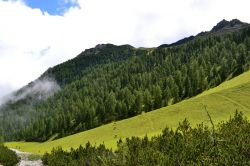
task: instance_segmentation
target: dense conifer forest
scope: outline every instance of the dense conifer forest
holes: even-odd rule
[[[0,132],[6,140],[44,141],[54,136],[57,138],[93,128],[110,122],[127,118],[165,106],[173,104],[196,95],[242,73],[250,69],[250,28],[247,27],[231,32],[215,34],[206,33],[206,35],[198,36],[191,40],[178,45],[155,48],[134,48],[128,45],[118,46],[110,44],[99,45],[94,48],[86,50],[75,58],[48,70],[38,79],[54,79],[62,89],[48,98],[42,100],[29,96],[20,100],[11,100],[1,107],[0,115]],[[29,84],[24,88],[29,88]],[[22,92],[21,89],[17,94]]]
[[[174,130],[167,128],[163,130],[161,135],[149,139],[146,135],[144,138],[134,137],[118,141],[116,150],[107,149],[105,145],[93,146],[91,144],[87,143],[85,147],[80,146],[78,149],[72,149],[69,151],[64,151],[60,148],[53,149],[50,154],[46,153],[42,159],[45,165],[53,166],[58,165],[63,166],[94,165],[92,166],[109,165],[129,165],[160,165],[164,166],[169,165],[183,166],[190,165],[236,165],[234,166],[250,165],[250,140],[249,142],[250,134],[250,123],[242,114],[236,111],[235,115],[226,122],[221,122],[216,128],[210,127],[200,124],[193,128],[190,125],[187,119],[180,123],[178,128]]]

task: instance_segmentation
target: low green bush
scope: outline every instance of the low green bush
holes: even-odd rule
[[[120,140],[117,144],[117,150],[113,151],[111,149],[107,149],[104,145],[92,146],[88,142],[84,148],[81,146],[77,149],[72,149],[69,151],[65,151],[60,148],[54,149],[50,154],[46,153],[42,158],[43,164],[54,166],[58,165],[62,166],[95,165],[104,165],[102,166],[111,165],[126,165],[131,166],[144,165],[148,166],[157,165],[176,165],[180,166],[193,165],[250,165],[250,122],[241,114],[243,113],[236,112],[233,118],[226,122],[222,122],[215,128],[210,128],[202,124],[197,125],[197,127],[192,128],[186,119],[182,122],[176,130],[174,130],[167,128],[163,130],[161,135],[154,137],[150,139],[146,136],[143,138],[136,137],[128,138],[124,141]]]

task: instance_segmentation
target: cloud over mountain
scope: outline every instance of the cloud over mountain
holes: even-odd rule
[[[0,96],[6,95],[5,94],[24,85],[40,76],[48,67],[53,66],[66,60],[72,58],[85,49],[100,43],[130,44],[137,47],[152,47],[157,46],[163,43],[170,43],[184,37],[198,33],[203,30],[210,30],[213,25],[224,18],[229,20],[237,18],[245,22],[250,22],[250,17],[248,8],[250,4],[248,0],[223,0],[219,1],[215,0],[189,0],[185,1],[163,0],[108,0],[104,1],[98,0],[78,0],[79,7],[72,7],[67,10],[61,15],[51,15],[42,11],[38,8],[30,8],[24,1],[18,0],[0,0],[0,18],[1,22],[0,35]]]

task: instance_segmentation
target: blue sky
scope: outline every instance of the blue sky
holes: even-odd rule
[[[79,6],[76,0],[24,0],[25,4],[30,7],[33,8],[37,8],[41,10],[42,12],[46,12],[50,14],[51,15],[62,15],[71,7],[75,7]]]

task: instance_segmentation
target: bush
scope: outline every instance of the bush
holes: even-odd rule
[[[61,148],[53,150],[51,154],[44,155],[43,162],[46,165],[99,165],[149,165],[147,166],[156,165],[236,165],[250,165],[250,124],[248,120],[243,117],[242,113],[236,112],[233,118],[232,118],[227,122],[221,122],[216,130],[211,129],[201,123],[194,128],[192,128],[186,119],[181,123],[180,123],[178,128],[174,131],[168,128],[164,129],[161,135],[154,137],[150,139],[146,136],[143,138],[136,137],[128,138],[125,141],[119,140],[117,144],[117,151],[108,150],[104,145],[97,146],[91,146],[88,142],[84,148],[80,146],[77,150],[71,149],[71,152],[64,152]]]
[[[0,145],[0,164],[4,165],[5,166],[12,166],[16,165],[19,161],[20,160],[16,154],[16,153],[10,150],[6,147],[2,145]]]

